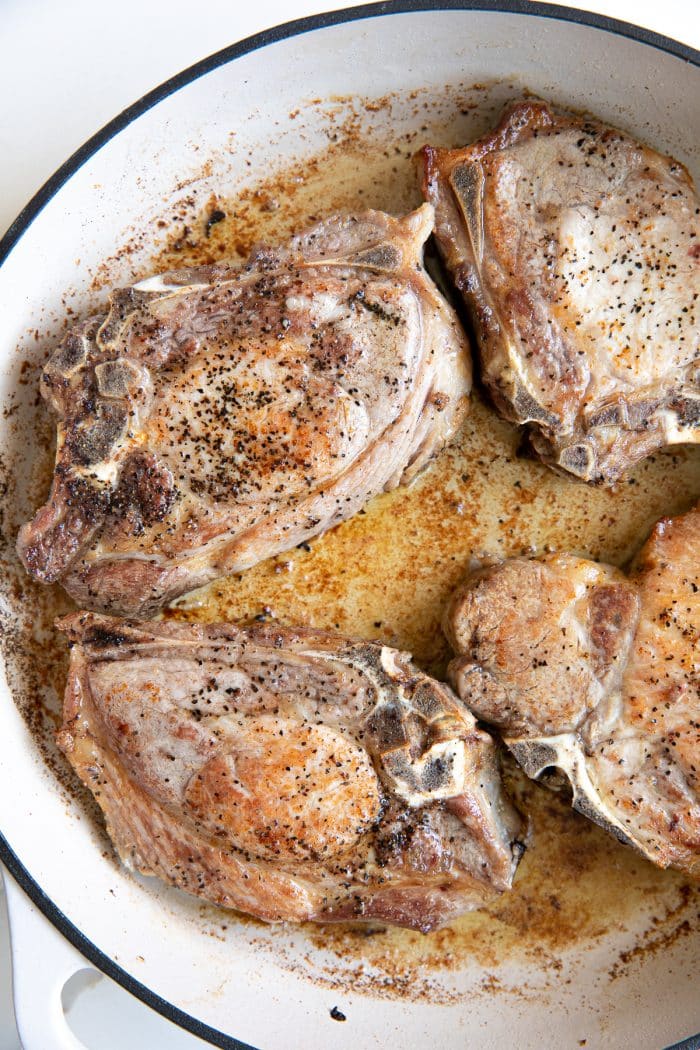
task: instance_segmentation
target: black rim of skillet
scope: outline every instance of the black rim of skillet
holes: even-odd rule
[[[207,73],[240,57],[274,43],[318,29],[378,16],[425,11],[462,10],[526,15],[585,25],[618,35],[666,52],[700,68],[700,52],[691,47],[644,28],[587,11],[529,0],[389,0],[301,18],[259,33],[226,47],[167,80],[124,110],[88,140],[50,177],[13,222],[0,242],[0,266],[44,206],[93,154],[134,120],[163,100]],[[229,1050],[254,1050],[250,1046],[198,1020],[157,995],[119,966],[78,929],[44,892],[21,862],[4,837],[0,833],[0,859],[24,891],[45,916],[76,949],[96,967],[165,1018],[212,1045]],[[699,1033],[666,1050],[700,1050]]]

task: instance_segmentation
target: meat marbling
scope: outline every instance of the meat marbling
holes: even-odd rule
[[[436,210],[436,239],[448,267],[472,314],[479,343],[483,378],[500,412],[508,419],[528,425],[530,446],[547,463],[591,482],[613,483],[630,465],[665,445],[700,442],[700,330],[698,314],[700,290],[699,200],[687,171],[676,161],[595,120],[555,113],[545,101],[525,100],[508,107],[495,131],[462,150],[424,148],[424,191]]]
[[[552,766],[564,772],[573,787],[573,806],[662,867],[672,866],[700,879],[700,505],[682,516],[659,521],[626,577],[619,569],[562,553],[535,559],[517,558],[484,568],[471,576],[454,595],[445,617],[446,634],[458,655],[450,666],[450,678],[460,696],[477,717],[501,729],[504,739],[529,776],[536,777]]]
[[[59,416],[56,467],[49,501],[21,531],[17,548],[28,571],[43,582],[59,581],[83,608],[148,616],[169,600],[222,574],[240,571],[311,538],[356,513],[371,496],[410,480],[454,434],[466,410],[471,378],[468,345],[456,318],[422,268],[422,248],[433,227],[433,207],[425,205],[401,220],[379,212],[329,218],[277,249],[258,248],[244,268],[218,265],[172,272],[113,293],[108,314],[92,317],[69,332],[43,371],[41,392]]]
[[[420,672],[405,654],[373,642],[353,642],[338,635],[311,629],[128,621],[76,612],[58,623],[73,644],[59,744],[105,814],[108,831],[124,864],[219,904],[270,920],[372,920],[429,931],[509,888],[522,850],[523,825],[500,785],[495,745],[449,689]]]

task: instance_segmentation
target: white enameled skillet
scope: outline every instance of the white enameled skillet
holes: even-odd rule
[[[32,333],[39,328],[42,347],[60,328],[68,288],[70,309],[80,313],[90,303],[92,277],[107,258],[111,284],[149,258],[149,241],[134,242],[134,230],[147,229],[170,197],[182,198],[191,177],[202,192],[251,182],[250,158],[259,163],[312,153],[328,141],[322,111],[307,107],[308,98],[377,97],[419,89],[507,79],[562,104],[590,111],[666,149],[700,174],[700,54],[648,31],[580,11],[534,3],[436,3],[405,0],[349,9],[290,23],[225,49],[168,81],[124,112],[82,147],[47,183],[12,225],[0,245],[0,367],[5,403],[19,391],[22,359],[38,355]],[[113,863],[93,822],[63,790],[12,698],[23,687],[15,665],[2,680],[3,740],[0,750],[1,859],[33,903],[86,958],[152,1007],[216,1046],[265,1048],[383,1047],[389,1045],[487,1048],[592,1046],[661,1048],[700,1030],[700,930],[647,958],[613,983],[601,981],[604,948],[571,961],[568,978],[538,990],[518,962],[498,973],[501,991],[484,994],[481,964],[449,978],[450,987],[416,999],[377,995],[370,982],[339,974],[337,990],[330,990],[327,959],[316,961],[326,980],[313,980],[307,957],[315,952],[302,932],[281,935],[231,920],[225,932],[213,912],[150,881],[128,876]],[[69,1046],[71,1037],[60,1025],[58,998],[43,1005],[44,991],[59,996],[61,974],[42,975],[40,961],[29,963],[17,951],[18,987],[25,998],[35,984],[36,1000],[20,1014],[36,1013],[47,1037],[43,1047]],[[0,423],[3,454],[15,456],[17,487],[8,497],[27,503],[21,480],[31,461],[31,441],[20,457],[11,418]],[[6,640],[26,612],[2,595],[2,627]],[[422,118],[406,111],[395,117],[404,129]],[[339,1000],[347,1020],[340,1024],[328,1011]],[[132,254],[115,260],[115,247],[131,241]],[[35,392],[24,386],[26,405]]]

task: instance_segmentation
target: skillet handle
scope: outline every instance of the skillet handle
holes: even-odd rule
[[[86,1050],[85,1046],[72,1032],[66,1020],[61,998],[61,992],[67,980],[81,969],[92,967],[55,929],[28,898],[13,879],[4,875],[10,930],[13,979],[13,996],[17,1027],[24,1050]]]

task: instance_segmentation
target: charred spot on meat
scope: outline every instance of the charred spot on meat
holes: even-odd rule
[[[259,247],[242,269],[222,264],[172,272],[113,293],[108,315],[88,319],[71,330],[44,369],[40,389],[58,416],[57,462],[49,501],[21,531],[17,547],[28,572],[47,583],[58,580],[84,608],[149,615],[169,600],[226,573],[240,571],[303,542],[355,514],[373,495],[410,480],[454,434],[467,408],[471,377],[468,345],[456,318],[422,268],[422,248],[434,225],[432,207],[426,205],[401,220],[379,212],[329,218],[278,248]]]
[[[471,313],[479,345],[483,380],[502,416],[527,426],[530,448],[549,465],[589,482],[612,484],[635,462],[668,445],[699,442],[700,381],[698,303],[700,292],[700,254],[697,250],[699,202],[689,174],[678,162],[597,121],[554,112],[546,102],[528,99],[508,107],[496,129],[470,146],[455,150],[424,148],[424,193],[436,208],[436,239],[447,266]]]
[[[218,904],[253,914],[266,921],[378,921],[428,932],[510,888],[526,835],[522,821],[502,789],[495,745],[449,689],[417,670],[408,655],[375,643],[355,642],[329,632],[264,625],[249,627],[127,621],[78,612],[58,623],[73,645],[59,745],[102,809],[116,850],[125,864]]]
[[[473,573],[453,596],[445,617],[445,630],[456,655],[449,668],[450,679],[459,695],[477,717],[496,727],[527,774],[537,779],[548,766],[561,770],[571,782],[574,807],[659,866],[676,868],[700,878],[700,505],[679,518],[660,520],[627,575],[616,569],[564,553],[535,559],[515,558]]]

